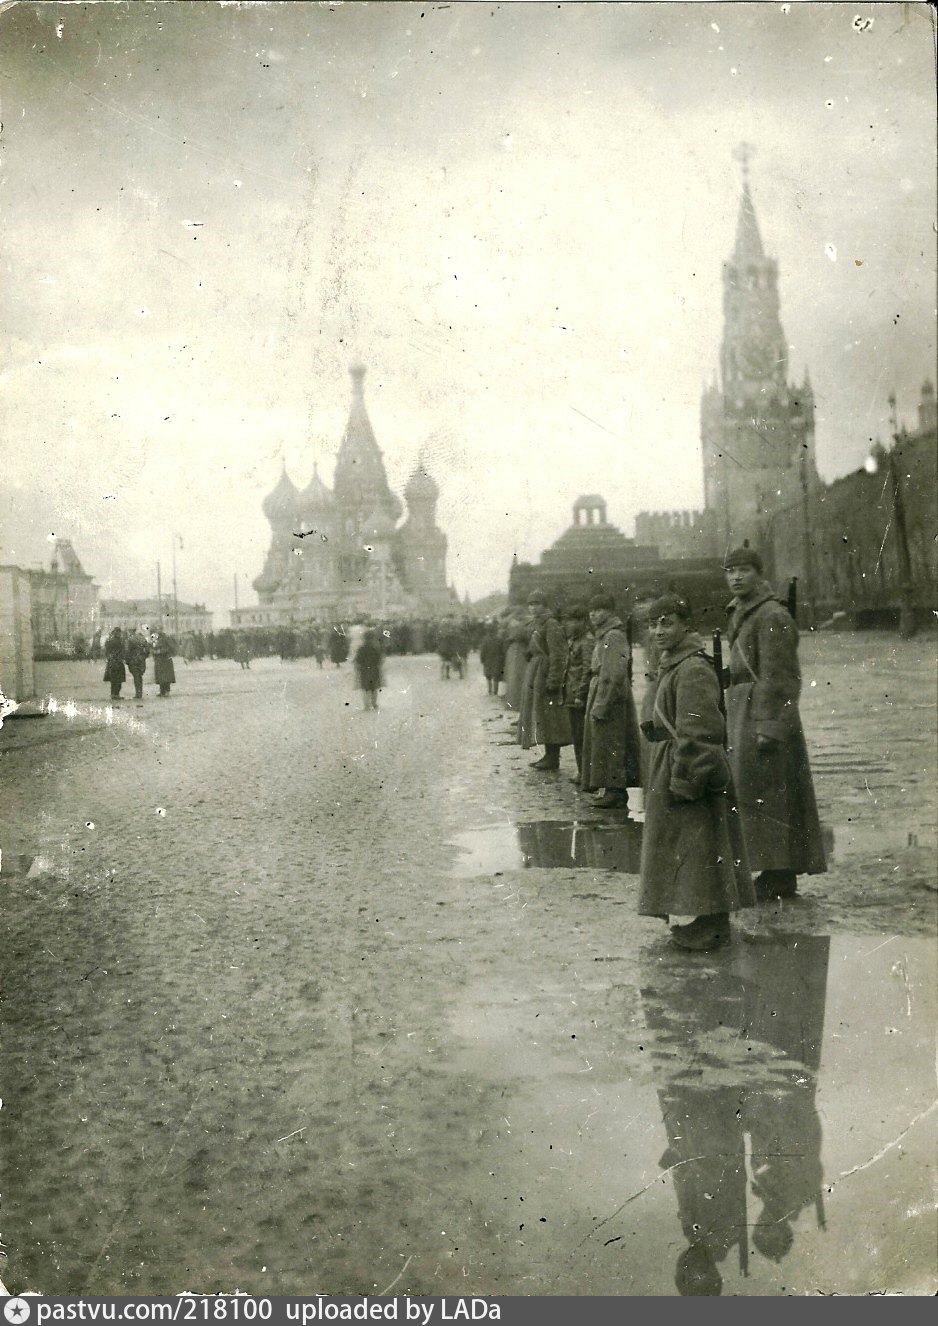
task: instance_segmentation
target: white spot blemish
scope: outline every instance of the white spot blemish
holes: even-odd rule
[[[90,820],[86,822],[85,827],[90,830],[93,830],[95,827],[95,823]]]
[[[157,807],[155,812],[157,816],[165,818],[167,813],[164,807]]]
[[[837,258],[837,252],[836,247],[832,242],[828,242],[825,246],[824,250],[825,254],[832,262],[836,262]]]
[[[59,40],[62,40],[64,29],[64,22],[59,21],[56,25],[56,35]]]

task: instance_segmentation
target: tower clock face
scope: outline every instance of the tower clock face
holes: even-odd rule
[[[755,336],[746,334],[741,340],[737,349],[737,362],[743,378],[756,380],[774,377],[776,367],[771,347]]]

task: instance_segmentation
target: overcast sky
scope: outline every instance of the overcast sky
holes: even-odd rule
[[[449,575],[463,595],[505,588],[512,553],[533,561],[567,526],[578,493],[603,493],[611,520],[630,536],[638,510],[701,506],[700,390],[716,369],[722,329],[721,263],[733,247],[740,183],[732,149],[743,139],[754,145],[752,192],[765,246],[779,260],[782,318],[795,376],[808,367],[816,391],[818,466],[827,479],[862,465],[872,437],[886,435],[889,390],[909,422],[935,358],[935,85],[932,16],[926,4],[317,4],[17,4],[0,13],[1,197],[8,344],[2,375],[2,562],[47,561],[50,533],[68,536],[105,596],[153,593],[158,557],[167,576],[173,531],[180,533],[179,597],[207,601],[225,625],[237,570],[243,607],[269,542],[260,502],[278,479],[281,455],[301,488],[317,463],[328,484],[348,411],[350,362],[367,363],[366,400],[393,486],[400,490],[421,448],[442,491],[438,518],[449,537]]]

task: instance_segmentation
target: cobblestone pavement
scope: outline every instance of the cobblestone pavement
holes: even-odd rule
[[[225,663],[181,664],[172,698],[107,708],[98,664],[47,666],[41,683],[74,712],[4,724],[0,737],[3,798],[4,1242],[8,1288],[50,1293],[199,1291],[414,1293],[674,1293],[662,1250],[681,1246],[674,1200],[657,1164],[666,1141],[644,1044],[643,982],[671,962],[660,925],[634,915],[635,874],[593,866],[540,865],[531,845],[598,818],[579,803],[567,775],[531,775],[500,704],[486,696],[476,660],[466,681],[442,682],[433,658],[390,659],[380,712],[364,713],[348,670],[257,660],[248,672]],[[804,713],[823,818],[835,833],[831,872],[805,883],[803,900],[745,914],[739,942],[765,934],[832,935],[827,1028],[851,1026],[850,1053],[824,1040],[829,1063],[826,1172],[858,1176],[829,1185],[827,1242],[806,1231],[791,1259],[736,1284],[733,1293],[861,1292],[882,1286],[921,1292],[934,1266],[927,1201],[898,1161],[922,1154],[917,1173],[928,1170],[927,1122],[935,1082],[918,1065],[932,1028],[927,996],[935,919],[934,641],[833,635],[803,642]],[[876,1125],[845,1124],[858,1079],[902,1074],[906,1088],[875,1109]],[[867,1262],[853,1255],[859,1225],[886,1202]]]

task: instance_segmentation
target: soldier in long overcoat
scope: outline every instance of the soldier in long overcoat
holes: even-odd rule
[[[104,648],[106,663],[104,674],[104,680],[110,684],[110,696],[112,700],[120,700],[120,692],[122,684],[126,678],[126,673],[124,657],[124,640],[122,631],[120,627],[115,626],[108,635]]]
[[[730,941],[729,912],[753,905],[755,900],[735,800],[732,774],[723,742],[725,727],[720,705],[720,687],[712,662],[704,656],[702,638],[691,629],[689,606],[680,596],[668,594],[655,601],[650,608],[650,628],[661,655],[650,718],[643,723],[643,733],[651,744],[648,779],[645,791],[645,822],[641,866],[639,914],[661,916],[682,915],[695,917],[691,924],[672,926],[672,939],[681,948],[705,950],[720,947]]]
[[[531,631],[531,624],[526,614],[520,611],[510,613],[505,629],[506,650],[504,671],[506,707],[516,714],[520,713],[523,685],[528,659],[528,643]]]
[[[505,662],[505,644],[496,624],[492,622],[487,624],[479,648],[480,660],[487,685],[488,694],[497,696],[499,685],[503,677]]]
[[[628,807],[628,787],[640,785],[639,729],[632,689],[629,678],[630,646],[622,620],[613,613],[614,602],[610,596],[601,593],[590,600],[589,617],[594,640],[591,662],[591,677],[585,713],[580,785],[583,791],[605,790],[593,803],[601,808]]]
[[[565,627],[568,644],[568,656],[564,679],[563,700],[570,721],[573,747],[577,765],[577,777],[571,781],[579,785],[582,766],[582,753],[585,713],[591,678],[591,660],[595,641],[589,630],[588,610],[584,605],[574,604],[565,611]]]
[[[560,622],[541,591],[535,591],[530,595],[528,606],[534,621],[528,647],[530,658],[525,680],[525,702],[522,706],[520,737],[522,748],[527,749],[536,744],[544,746],[545,754],[529,767],[539,772],[558,770],[561,747],[572,743],[572,733],[568,715],[563,703],[563,687],[568,651],[566,635]]]
[[[771,587],[762,578],[762,562],[755,550],[745,547],[729,552],[724,562],[728,583],[735,596],[729,607],[728,745],[751,869],[758,873],[755,890],[760,898],[793,896],[797,889],[797,874],[825,873],[826,863],[809,760],[798,705],[801,687],[797,626],[785,607],[775,600]]]
[[[152,653],[154,660],[154,681],[159,687],[159,696],[164,698],[170,696],[170,687],[176,680],[173,660],[176,644],[172,637],[161,628],[154,632],[151,638]]]

